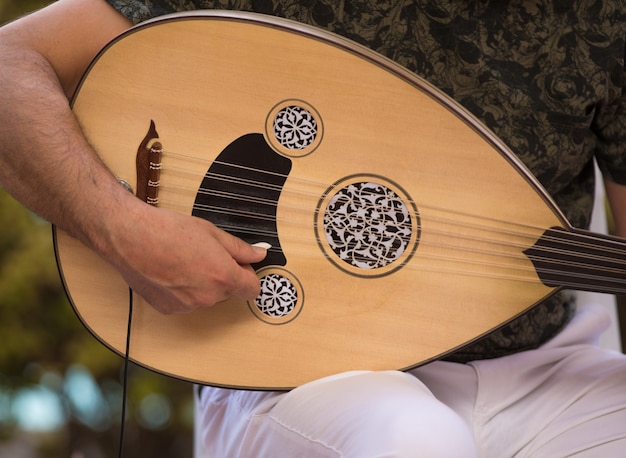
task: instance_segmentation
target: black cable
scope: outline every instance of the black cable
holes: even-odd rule
[[[124,357],[123,380],[122,406],[121,419],[120,439],[118,457],[122,458],[123,454],[123,450],[125,429],[125,425],[127,401],[127,387],[128,377],[129,361],[130,341],[132,320],[133,308],[133,292],[131,288],[129,288],[129,310],[127,330],[125,354]]]

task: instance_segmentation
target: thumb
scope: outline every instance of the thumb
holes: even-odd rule
[[[246,265],[262,261],[266,256],[268,251],[271,247],[271,245],[265,242],[256,243],[251,245],[239,238],[225,232],[221,232],[220,242],[236,262],[242,265]]]

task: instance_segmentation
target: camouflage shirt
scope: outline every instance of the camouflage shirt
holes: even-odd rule
[[[284,17],[323,28],[356,41],[388,57],[431,82],[466,107],[510,147],[539,179],[574,226],[588,226],[593,200],[593,157],[597,160],[603,172],[615,182],[626,184],[626,97],[623,92],[626,25],[626,11],[621,1],[612,0],[302,0],[106,0],[135,23],[163,14],[200,9],[226,9],[250,11]],[[571,317],[575,307],[573,293],[561,292],[499,330],[448,358],[457,361],[494,357],[536,347],[557,333]]]

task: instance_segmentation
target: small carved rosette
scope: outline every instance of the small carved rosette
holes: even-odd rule
[[[303,101],[294,99],[279,102],[269,113],[266,120],[265,135],[269,144],[279,153],[292,158],[308,156],[321,144],[323,136],[323,125],[321,117],[314,107]]]
[[[295,276],[286,270],[278,267],[268,267],[257,272],[260,279],[261,291],[259,295],[255,300],[248,303],[249,308],[256,317],[269,324],[285,324],[291,321],[297,317],[301,310],[304,302],[304,292],[300,283]]]

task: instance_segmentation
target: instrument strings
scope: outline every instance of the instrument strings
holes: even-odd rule
[[[436,248],[439,252],[420,253],[421,257],[443,262],[441,266],[430,264],[426,267],[417,262],[405,267],[465,275],[483,276],[520,281],[539,282],[536,273],[540,271],[531,265],[523,251],[532,246],[547,228],[480,215],[473,215],[461,211],[432,206],[418,201],[407,201],[407,210],[412,211],[413,207],[428,212],[428,237],[422,237],[418,242],[420,246]],[[165,152],[163,156],[184,162],[182,167],[173,166],[163,167],[161,173],[160,190],[177,194],[184,193],[185,201],[195,201],[196,194],[206,193],[219,198],[243,201],[253,206],[274,207],[272,212],[246,211],[216,206],[194,205],[194,211],[232,214],[252,220],[281,222],[290,225],[294,224],[293,214],[310,213],[329,188],[329,184],[244,166],[214,161],[221,166],[242,169],[263,176],[273,176],[283,179],[289,178],[290,185],[288,191],[301,200],[298,205],[290,206],[281,203],[281,213],[291,215],[281,221],[276,215],[277,202],[260,197],[236,192],[200,188],[168,186],[167,174],[182,177],[199,175],[183,167],[188,162],[207,163],[200,158]],[[595,270],[593,274],[582,274],[593,281],[598,279],[598,271],[614,276],[606,278],[613,281],[616,275],[626,279],[626,266],[598,266],[602,264],[615,263],[615,256],[626,260],[626,244],[616,241],[602,248],[600,253],[592,235],[576,234],[572,241],[545,235],[545,242],[558,242],[560,248],[547,246],[540,249],[548,259],[554,255],[564,256],[577,254],[581,249],[594,250],[583,260],[561,260],[560,264],[569,268],[556,272],[565,275],[578,268]],[[287,192],[283,186],[234,176],[209,172],[206,177],[229,183],[236,189],[238,185],[283,193]],[[265,230],[220,225],[220,228],[234,234],[257,235],[260,239],[279,236],[275,232],[269,233]],[[309,243],[311,238],[301,231],[291,231],[288,235],[282,234],[279,240],[284,241]],[[169,208],[181,207],[180,201],[160,197],[160,203]],[[291,247],[290,253],[301,256],[312,255],[310,250]],[[323,232],[324,228],[319,228],[311,217],[306,228]],[[412,229],[422,232],[421,219]],[[299,204],[307,198],[311,202],[310,206]],[[317,250],[314,256],[329,256]],[[403,230],[403,222],[393,226]],[[408,244],[409,240],[406,236],[399,236]],[[491,268],[491,271],[480,270],[479,267]],[[570,286],[580,286],[580,280]],[[576,274],[576,278],[581,279],[581,274]],[[380,222],[374,218],[373,223]]]

